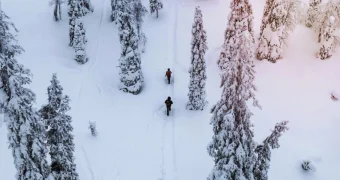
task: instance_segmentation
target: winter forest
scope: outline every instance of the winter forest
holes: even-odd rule
[[[339,180],[340,142],[340,115],[339,111],[340,85],[340,0],[51,0],[47,1],[31,0],[0,0],[0,180],[19,180],[130,180],[134,179],[153,180]]]

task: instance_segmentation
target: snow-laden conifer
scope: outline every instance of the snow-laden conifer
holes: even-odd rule
[[[204,30],[203,25],[202,13],[199,6],[195,8],[195,13],[194,22],[192,28],[192,41],[191,46],[192,44],[191,51],[192,54],[191,59],[191,67],[189,71],[190,74],[189,93],[188,92],[189,101],[187,104],[186,108],[190,110],[203,110],[206,105],[207,105],[205,87],[207,77],[206,74],[206,65],[204,56],[208,48],[207,43],[206,31]]]
[[[207,180],[253,180],[253,168],[255,161],[255,155],[254,151],[255,145],[253,138],[252,125],[250,121],[252,114],[247,106],[246,102],[252,98],[254,106],[260,107],[254,93],[256,89],[254,83],[254,66],[252,60],[254,43],[251,35],[249,31],[236,30],[234,45],[235,49],[233,54],[221,74],[221,86],[223,89],[221,99],[212,109],[213,116],[211,120],[214,134],[211,142],[208,147],[208,154],[213,157],[215,164]],[[238,29],[245,26],[239,25]]]
[[[86,15],[88,13],[90,12],[93,12],[94,10],[94,9],[90,1],[91,0],[81,0],[83,1],[82,5],[84,6],[82,7],[86,9],[84,11]]]
[[[264,10],[260,32],[259,44],[258,44],[256,57],[260,60],[266,59],[271,62],[275,63],[278,59],[282,58],[283,49],[287,43],[288,38],[295,28],[296,24],[300,21],[300,17],[304,14],[301,12],[303,5],[300,0],[267,0]]]
[[[334,25],[335,18],[332,16],[331,16],[328,21],[327,26],[323,32],[321,39],[322,39],[320,49],[317,55],[317,57],[323,60],[331,57],[334,51],[336,41],[334,33],[335,31],[335,23]]]
[[[252,7],[248,0],[233,0],[230,5],[231,11],[232,13],[229,14],[228,19],[228,24],[225,33],[225,38],[221,53],[219,58],[217,62],[218,65],[221,70],[224,69],[234,52],[234,48],[233,47],[235,43],[235,35],[238,33],[235,31],[248,31],[252,40],[253,44],[255,41],[254,37],[253,18],[254,20],[253,14]]]
[[[263,16],[262,23],[260,30],[260,35],[259,42],[257,50],[257,57],[259,60],[266,59],[271,62],[276,62],[276,60],[280,59],[283,51],[284,42],[285,20],[287,16],[288,3],[284,0],[267,0],[266,3]]]
[[[327,3],[319,5],[319,12],[316,16],[315,21],[314,19],[313,29],[317,34],[318,32],[318,42],[321,42],[323,37],[324,37],[325,31],[327,28],[328,30],[329,22],[329,18],[333,16],[334,17],[334,21],[333,23],[335,27],[339,27],[340,25],[340,1],[334,0],[329,0]]]
[[[113,0],[111,1],[112,7],[112,13],[111,17],[112,21],[113,21],[117,24],[123,16],[127,13],[131,16],[131,20],[135,19],[134,18],[133,16],[134,6],[133,0]]]
[[[150,0],[150,12],[151,14],[155,12],[156,12],[156,16],[158,19],[158,16],[159,10],[163,8],[163,4],[161,0]]]
[[[145,51],[145,47],[147,40],[146,36],[145,35],[142,30],[142,26],[144,21],[143,19],[148,11],[147,10],[143,5],[140,0],[133,0],[133,12],[135,24],[136,24],[136,28],[139,40],[140,47],[141,47],[143,53]]]
[[[133,12],[134,20],[136,24],[137,32],[139,38],[142,34],[142,26],[144,21],[143,19],[148,11],[147,10],[141,2],[140,0],[133,0]]]
[[[117,5],[118,7],[118,2],[121,0],[111,0],[111,10],[112,10],[110,18],[111,18],[111,21],[117,23],[116,19],[117,19],[118,14],[117,14],[118,12],[117,7],[118,9]]]
[[[32,107],[35,102],[35,94],[29,89],[25,87],[31,83],[31,74],[29,70],[17,62],[16,56],[23,52],[23,48],[17,44],[17,41],[11,31],[17,31],[13,23],[9,21],[9,17],[1,10],[1,3],[0,5],[0,86],[1,95],[0,102],[3,108],[4,118],[8,128],[8,141],[9,147],[12,151],[13,158],[15,167],[17,171],[16,175],[16,179],[25,180],[31,179],[38,180],[44,180],[49,177],[50,171],[46,158],[47,149],[46,146],[46,136],[44,124],[40,117],[37,114],[36,110]]]
[[[287,14],[284,20],[284,29],[282,35],[283,48],[284,47],[288,45],[288,39],[295,29],[296,25],[301,21],[301,17],[303,17],[303,12],[302,12],[304,7],[302,2],[299,0],[290,0],[286,2],[287,4]]]
[[[119,37],[121,45],[121,56],[119,60],[120,73],[120,79],[121,83],[120,88],[122,91],[127,92],[137,95],[141,91],[143,84],[144,79],[143,74],[141,68],[141,57],[138,46],[138,37],[136,28],[136,24],[134,22],[133,9],[131,1],[127,0],[121,0],[123,4],[126,4],[126,6],[122,6],[122,8],[119,12],[118,24],[119,30]]]
[[[75,146],[73,142],[74,138],[72,134],[73,128],[71,124],[72,118],[66,114],[70,109],[69,104],[70,99],[67,95],[63,95],[63,89],[58,80],[56,74],[53,74],[51,84],[47,89],[48,95],[48,102],[40,111],[41,115],[47,123],[49,127],[47,134],[47,143],[50,149],[49,153],[51,157],[51,168],[53,175],[56,180],[62,180],[66,179],[71,180],[79,180],[78,174],[76,171],[76,165],[74,161],[74,155],[73,155]]]
[[[264,140],[262,144],[258,145],[255,150],[256,154],[257,154],[257,158],[254,169],[254,179],[257,180],[268,180],[268,171],[270,166],[271,154],[271,149],[277,149],[280,147],[279,143],[279,139],[283,132],[284,132],[289,129],[287,128],[288,121],[284,121],[276,124],[274,129],[270,135]]]
[[[77,20],[84,16],[89,12],[91,12],[83,5],[87,4],[84,2],[88,2],[89,4],[89,1],[85,0],[68,0],[68,7],[69,25],[69,36],[70,40],[69,42],[69,46],[73,46],[73,42],[75,34],[75,32],[76,20]],[[92,7],[90,3],[89,5],[91,7]]]
[[[316,18],[317,17],[320,12],[321,14],[321,8],[320,4],[322,3],[322,0],[309,0],[309,6],[307,12],[306,26],[308,27],[312,27],[315,22]]]
[[[74,180],[78,179],[78,175],[75,170],[75,167],[73,154],[74,148],[73,139],[73,135],[69,134],[72,132],[71,117],[65,114],[69,109],[70,109],[68,105],[69,101],[68,97],[63,95],[63,89],[60,84],[59,80],[57,78],[56,74],[53,74],[51,84],[48,88],[48,104],[44,105],[40,111],[40,114],[45,121],[49,128],[47,135],[47,142],[50,147],[50,152],[52,163],[51,167],[54,177],[59,180],[64,179],[70,179]]]
[[[78,63],[83,64],[84,64],[88,61],[88,57],[86,53],[86,47],[87,41],[86,36],[86,32],[83,25],[82,21],[79,19],[75,21],[76,25],[75,24],[74,38],[73,43],[73,47],[75,51],[75,59]]]

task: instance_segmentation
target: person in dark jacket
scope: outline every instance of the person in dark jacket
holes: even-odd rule
[[[166,70],[166,75],[164,76],[166,76],[168,80],[168,84],[170,84],[170,82],[172,71],[171,73],[170,68],[168,68],[167,72]]]
[[[169,116],[169,111],[171,111],[171,106],[173,103],[171,99],[171,97],[168,97],[166,101],[165,102],[167,110],[167,116]]]

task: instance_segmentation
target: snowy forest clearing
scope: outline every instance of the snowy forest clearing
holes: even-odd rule
[[[18,39],[26,52],[19,56],[19,61],[32,71],[34,75],[31,88],[37,95],[37,108],[47,101],[46,88],[49,84],[53,72],[56,72],[66,94],[70,96],[71,115],[75,138],[75,157],[80,180],[104,179],[130,180],[135,179],[166,179],[206,179],[213,166],[213,162],[206,149],[212,135],[212,129],[209,124],[211,116],[209,108],[218,101],[221,95],[219,71],[216,62],[219,56],[229,11],[229,1],[194,1],[166,0],[158,19],[153,15],[147,14],[143,28],[148,40],[145,53],[141,56],[145,83],[140,95],[136,96],[119,91],[118,64],[120,53],[117,26],[109,21],[111,9],[109,0],[92,1],[94,12],[83,18],[88,38],[87,51],[89,62],[83,65],[76,64],[73,60],[74,53],[68,45],[68,23],[66,11],[62,15],[62,21],[57,23],[52,20],[52,7],[48,8],[48,3],[35,0],[2,0],[2,6],[20,31]],[[255,126],[255,141],[260,142],[266,137],[277,122],[288,119],[290,129],[280,139],[280,148],[272,151],[271,166],[269,172],[269,179],[280,180],[325,180],[339,180],[340,176],[337,171],[340,167],[339,163],[340,133],[337,128],[340,124],[339,103],[331,100],[330,95],[333,91],[340,92],[339,76],[340,58],[339,49],[331,59],[323,61],[317,59],[315,55],[319,47],[315,40],[317,36],[305,27],[299,25],[290,38],[282,60],[278,60],[276,64],[254,60],[256,73],[255,83],[258,88],[257,97],[263,109],[252,109],[254,115],[251,119]],[[189,76],[191,31],[195,5],[201,5],[209,48],[206,54],[207,76],[206,83],[208,106],[204,111],[193,112],[186,110]],[[6,127],[0,120],[0,179],[12,180],[16,172],[11,152],[7,147]],[[257,1],[251,0],[254,11],[255,36],[258,37],[265,0]],[[302,160],[311,160],[316,168],[315,172],[306,175],[300,168]],[[168,118],[165,114],[164,100],[170,95],[174,101],[173,110]],[[88,121],[96,121],[98,132],[97,138],[91,137],[88,127]],[[166,68],[171,68],[175,79],[173,84],[169,85],[164,82]],[[147,8],[148,1],[143,1]]]

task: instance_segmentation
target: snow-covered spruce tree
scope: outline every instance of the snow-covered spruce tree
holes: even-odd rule
[[[163,2],[162,4],[161,0],[150,0],[150,12],[151,14],[155,12],[156,12],[156,16],[158,19],[158,11],[163,8]]]
[[[94,9],[90,1],[91,0],[82,0],[83,2],[82,1],[83,8],[87,9],[83,11],[86,13],[84,14],[90,13],[88,12],[93,12],[94,10]]]
[[[263,16],[262,23],[260,30],[260,35],[259,42],[257,50],[257,59],[261,60],[266,59],[271,62],[275,63],[280,58],[283,51],[284,39],[284,34],[283,36],[285,25],[285,20],[287,16],[288,1],[282,0],[267,0],[266,3]]]
[[[25,180],[45,180],[49,175],[49,167],[46,158],[47,149],[46,146],[46,136],[44,124],[37,114],[36,110],[32,108],[32,107],[35,102],[35,94],[29,89],[25,87],[31,83],[31,72],[16,61],[16,56],[23,52],[23,48],[17,44],[15,37],[11,32],[11,30],[17,31],[17,30],[12,22],[8,21],[9,17],[2,11],[0,6],[0,88],[1,94],[0,103],[3,107],[4,113],[4,121],[6,122],[8,129],[8,133],[9,147],[12,151],[15,167],[17,170],[16,179]]]
[[[111,20],[117,24],[122,16],[124,15],[127,9],[128,9],[130,15],[133,15],[134,7],[134,0],[111,0],[111,5],[112,11]],[[132,19],[134,19],[133,17]]]
[[[326,28],[323,32],[322,36],[321,47],[317,56],[319,58],[322,60],[326,59],[331,57],[334,51],[335,45],[335,38],[334,33],[335,29],[334,24],[335,19],[332,15],[329,19],[328,24]]]
[[[202,13],[199,6],[195,8],[195,13],[194,22],[192,28],[192,41],[191,46],[192,44],[191,51],[192,54],[191,59],[191,67],[189,71],[190,74],[189,93],[188,92],[189,101],[186,106],[187,109],[192,110],[203,110],[206,105],[207,105],[205,87],[205,82],[207,78],[206,73],[206,65],[204,56],[207,49],[208,49],[207,44],[207,39],[206,32],[203,27]]]
[[[271,149],[277,149],[280,147],[279,142],[279,138],[282,134],[284,132],[289,129],[287,128],[288,121],[284,121],[276,124],[274,129],[270,135],[264,140],[262,144],[257,146],[255,150],[256,154],[257,154],[257,158],[254,169],[254,180],[268,180],[268,171],[270,166],[271,154]]]
[[[118,10],[117,12],[118,1],[121,1],[119,0],[111,0],[111,7],[112,11],[111,16],[111,21],[117,23],[117,21],[116,21],[118,14],[117,16]]]
[[[50,3],[50,5],[54,5],[54,17],[55,21],[57,21],[61,20],[61,5],[63,2],[63,0],[51,0]]]
[[[75,34],[74,34],[76,23],[76,19],[79,19],[87,14],[90,11],[86,8],[85,8],[83,0],[68,0],[68,7],[69,25],[69,37],[70,39],[69,46],[73,46],[73,41]]]
[[[321,8],[320,4],[322,3],[322,0],[309,0],[309,6],[307,12],[306,26],[310,28],[311,27],[312,27],[318,14],[320,13],[320,6]]]
[[[314,31],[318,33],[318,42],[321,42],[325,30],[328,26],[329,19],[332,15],[335,19],[334,23],[335,27],[338,27],[340,24],[340,1],[336,0],[329,0],[327,3],[320,5],[320,13],[318,13],[314,22],[313,27]]]
[[[134,18],[136,25],[138,37],[140,38],[142,34],[142,29],[141,29],[142,27],[143,21],[144,23],[143,19],[148,11],[147,10],[143,5],[140,0],[133,0],[133,10]]]
[[[45,122],[46,126],[50,126],[50,119],[52,119],[57,116],[57,111],[60,107],[61,101],[63,97],[62,98],[62,93],[63,89],[58,80],[56,74],[53,74],[51,82],[51,84],[48,88],[47,90],[48,92],[48,104],[44,105],[39,111],[39,114],[41,117]]]
[[[48,102],[40,111],[40,113],[49,126],[49,129],[47,133],[47,143],[50,148],[51,164],[51,168],[53,176],[57,180],[62,180],[66,179],[71,180],[79,180],[78,174],[76,171],[76,165],[74,161],[74,155],[73,155],[75,146],[73,142],[74,138],[72,134],[73,128],[71,124],[72,118],[66,114],[70,109],[69,104],[70,98],[66,95],[65,97],[63,94],[63,89],[58,80],[56,74],[53,74],[51,84],[47,89],[48,93]]]
[[[284,20],[284,28],[282,34],[282,38],[283,46],[287,46],[288,45],[287,43],[289,36],[294,30],[296,26],[300,21],[301,17],[303,17],[303,13],[300,11],[303,11],[303,3],[299,0],[290,0],[286,2],[287,4],[287,10],[286,8],[287,14]]]
[[[88,58],[86,52],[86,48],[85,48],[87,41],[86,36],[86,32],[83,25],[82,21],[79,19],[78,18],[75,22],[76,24],[74,34],[73,47],[75,51],[76,56],[75,59],[77,62],[81,64],[85,64],[88,60]]]
[[[145,46],[147,41],[147,39],[145,35],[142,31],[142,25],[144,21],[143,20],[143,19],[148,11],[147,10],[143,5],[140,0],[134,0],[133,3],[133,9],[134,19],[136,24],[137,32],[139,40],[139,44],[141,45],[142,52],[146,51],[145,50]]]
[[[119,37],[121,45],[121,56],[119,60],[120,72],[120,79],[121,83],[120,88],[122,91],[127,92],[134,94],[139,94],[142,88],[144,79],[143,74],[141,68],[141,57],[138,46],[138,37],[136,27],[134,23],[132,9],[132,4],[127,0],[120,0],[126,5],[119,13],[118,25],[119,29]]]
[[[221,99],[212,109],[213,116],[211,120],[214,134],[211,142],[208,147],[208,154],[214,158],[215,165],[207,179],[210,180],[253,180],[253,168],[255,161],[255,144],[253,138],[252,125],[250,121],[252,114],[247,106],[246,102],[251,98],[253,101],[253,106],[260,107],[254,93],[257,90],[254,84],[254,66],[252,61],[254,44],[251,34],[247,31],[237,30],[235,32],[235,37],[237,37],[233,43],[235,50],[233,55],[225,68],[221,74],[221,86],[223,89]],[[241,28],[245,26],[239,25],[238,28]]]
[[[232,48],[233,45],[235,41],[235,38],[236,30],[241,31],[248,31],[252,40],[253,44],[255,42],[253,26],[253,18],[254,20],[253,14],[252,7],[248,0],[233,0],[230,5],[231,11],[228,18],[228,23],[227,28],[225,32],[225,38],[224,43],[222,47],[223,48],[220,54],[220,56],[217,62],[218,65],[221,70],[225,68],[224,66],[227,64],[230,59],[233,53],[234,48]],[[241,28],[236,28],[240,26],[244,26]]]

